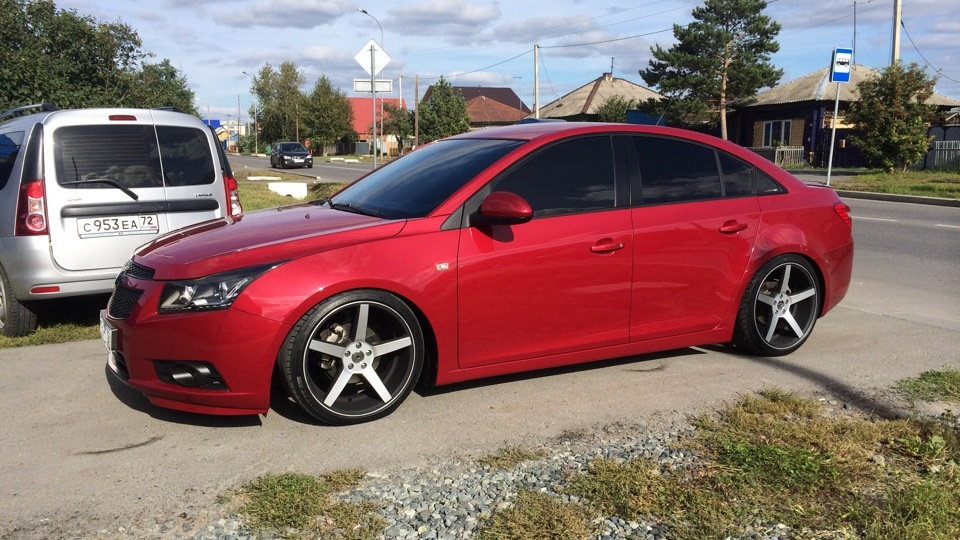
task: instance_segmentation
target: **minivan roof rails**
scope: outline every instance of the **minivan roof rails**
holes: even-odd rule
[[[48,103],[37,103],[16,108],[0,113],[0,121],[7,120],[7,119],[25,115],[29,111],[36,110],[39,112],[48,112],[60,110],[58,106]]]

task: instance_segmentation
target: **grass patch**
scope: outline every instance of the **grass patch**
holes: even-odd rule
[[[99,325],[83,325],[71,323],[64,323],[46,327],[40,327],[34,332],[29,335],[21,337],[9,337],[0,335],[0,348],[11,348],[69,342],[83,340],[95,339],[99,338]]]
[[[506,469],[510,469],[523,462],[538,459],[546,456],[546,452],[542,450],[533,451],[523,447],[513,446],[505,446],[493,454],[476,459],[478,464],[492,468]]]
[[[357,470],[346,470],[327,474],[319,478],[311,475],[292,473],[263,476],[220,498],[221,503],[235,503],[238,507],[237,511],[246,517],[248,525],[256,531],[273,531],[284,538],[337,538],[351,540],[375,539],[385,526],[382,519],[372,513],[376,508],[370,504],[349,504],[334,500],[330,494],[354,486],[362,477],[364,472]]]
[[[336,192],[346,184],[340,183],[319,183],[309,185],[306,199],[295,199],[289,196],[281,195],[270,190],[265,182],[244,180],[238,178],[240,197],[245,213],[247,212],[322,199]],[[267,171],[250,170],[246,176],[262,173],[266,175]],[[283,178],[285,179],[303,181],[304,177]]]
[[[653,518],[669,526],[672,539],[720,538],[741,535],[750,525],[783,523],[805,536],[832,535],[882,539],[923,538],[960,538],[960,436],[945,424],[904,421],[877,421],[843,416],[827,417],[816,402],[775,390],[745,397],[716,414],[697,417],[695,435],[679,444],[697,453],[695,464],[675,469],[661,467],[658,463],[642,460],[629,462],[595,461],[584,476],[573,479],[569,490],[587,499],[605,515],[617,515],[626,519]]]
[[[897,389],[911,399],[926,401],[941,401],[960,402],[960,371],[952,368],[943,368],[945,369],[924,372],[919,377],[900,381],[896,385]]]
[[[596,534],[598,527],[593,521],[594,516],[592,512],[581,505],[564,503],[549,495],[533,491],[526,490],[520,492],[511,507],[500,511],[481,522],[479,532],[475,537],[479,540],[582,540]]]
[[[904,173],[887,174],[883,173],[876,173],[862,174],[856,176],[837,178],[832,184],[836,189],[845,190],[921,196],[956,199],[960,198],[960,173],[936,171],[908,171]]]

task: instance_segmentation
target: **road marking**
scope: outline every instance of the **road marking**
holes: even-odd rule
[[[935,225],[938,227],[951,228],[956,229],[960,229],[960,225],[939,224],[938,224]]]
[[[874,221],[895,222],[899,221],[898,219],[880,218],[867,217],[859,216],[853,216],[855,220],[856,219]]]

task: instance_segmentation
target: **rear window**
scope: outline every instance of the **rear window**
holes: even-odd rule
[[[9,180],[15,162],[24,138],[25,132],[21,131],[14,131],[0,134],[0,189],[3,189]]]
[[[181,186],[211,184],[215,179],[214,166],[205,134],[199,129],[182,127],[158,126],[155,132],[151,125],[88,125],[61,127],[54,132],[55,162],[58,183],[70,188],[116,189],[108,183],[90,181],[111,180],[129,188],[164,187],[164,178],[168,186]]]

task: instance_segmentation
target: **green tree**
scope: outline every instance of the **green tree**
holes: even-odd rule
[[[770,55],[780,50],[776,38],[781,26],[762,13],[768,3],[763,0],[706,0],[704,5],[693,10],[694,21],[685,27],[675,24],[673,30],[677,43],[666,50],[658,45],[652,48],[653,59],[649,63],[649,68],[640,70],[641,77],[667,97],[669,117],[677,123],[691,125],[719,122],[721,137],[727,139],[726,113],[730,103],[739,99],[751,97],[761,88],[776,85],[783,72],[770,63]]]
[[[935,80],[927,76],[921,67],[915,63],[905,66],[899,62],[889,66],[877,77],[864,80],[857,85],[859,100],[852,103],[846,119],[856,126],[855,133],[849,138],[863,153],[869,165],[879,167],[891,173],[898,169],[902,171],[922,158],[929,148],[930,139],[926,122],[936,116],[936,106],[925,104],[933,93]]]
[[[142,69],[130,78],[130,88],[128,102],[138,107],[175,107],[191,114],[199,115],[194,103],[195,94],[188,86],[185,78],[176,67],[171,64],[169,60],[165,59],[157,64],[143,64]]]
[[[0,68],[0,110],[37,102],[50,102],[64,108],[104,106],[135,106],[173,105],[194,112],[192,93],[181,76],[166,77],[170,62],[165,60],[159,64],[141,64],[151,55],[141,49],[142,42],[134,29],[124,23],[102,23],[89,16],[83,16],[72,10],[58,10],[53,2],[48,0],[0,0]],[[142,84],[162,82],[162,88],[143,89]]]
[[[300,89],[306,82],[305,77],[292,61],[284,61],[276,70],[269,64],[264,65],[252,79],[253,90],[259,107],[257,119],[262,129],[260,136],[261,140],[270,143],[289,140],[299,140],[302,101],[306,101]]]
[[[384,130],[385,134],[393,135],[397,138],[398,144],[398,149],[402,154],[404,141],[413,136],[414,113],[402,106],[386,103],[384,106],[385,119],[384,120]]]
[[[618,95],[613,95],[600,104],[596,111],[599,121],[603,122],[622,123],[627,122],[627,110],[636,108],[638,104],[635,100],[630,100]]]
[[[303,115],[302,123],[306,136],[311,138],[316,147],[322,150],[327,146],[334,144],[337,140],[354,137],[353,120],[353,111],[349,101],[342,90],[333,88],[332,83],[326,75],[322,75],[315,85],[311,94],[303,99]]]
[[[441,76],[437,83],[433,85],[429,99],[421,103],[419,107],[419,136],[421,143],[427,143],[442,138],[469,131],[470,125],[470,120],[465,100],[460,92]]]

